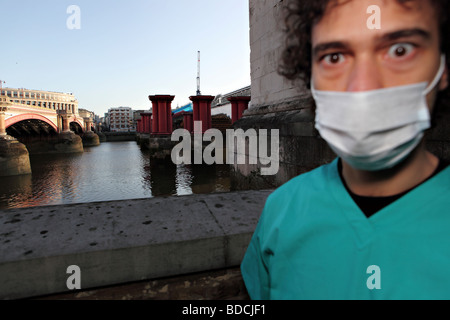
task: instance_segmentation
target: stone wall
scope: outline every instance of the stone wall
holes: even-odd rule
[[[213,270],[206,272],[197,273],[166,278],[155,279],[120,285],[89,290],[84,290],[71,293],[56,294],[42,297],[31,298],[31,300],[207,300],[211,301],[220,300],[250,300],[239,268],[230,268],[232,269]]]
[[[108,142],[130,141],[135,141],[136,139],[136,133],[132,132],[128,133],[130,132],[103,132],[103,134],[105,137],[105,141]]]
[[[330,161],[335,157],[314,127],[314,115],[312,111],[312,100],[309,91],[305,89],[302,83],[290,81],[278,74],[278,66],[284,42],[283,22],[283,0],[250,0],[250,6],[251,84],[251,102],[243,118],[234,124],[234,129],[279,129],[280,148],[279,161],[279,170],[276,175],[264,176],[260,174],[261,165],[233,165],[233,171],[232,187],[237,190],[251,188],[259,188],[276,187],[298,175]]]
[[[292,82],[279,75],[277,71],[279,59],[282,49],[284,40],[283,25],[283,6],[286,2],[282,0],[250,0],[250,38],[251,54],[250,58],[251,64],[251,92],[252,100],[248,109],[257,109],[263,107],[289,103],[309,94],[303,90],[300,85]]]

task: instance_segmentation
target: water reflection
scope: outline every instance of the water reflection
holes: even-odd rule
[[[177,195],[188,195],[193,193],[193,191],[191,187],[193,180],[193,175],[191,166],[185,165],[177,165],[176,172],[176,186],[177,190],[176,191]]]
[[[230,187],[229,174],[229,166],[225,165],[208,166],[204,165],[175,165],[170,161],[150,161],[149,154],[141,150],[135,142],[113,142],[101,144],[98,148],[86,148],[84,154],[66,155],[38,155],[30,157],[33,174],[24,176],[0,178],[0,209],[61,204],[142,198],[157,196],[178,195],[186,195],[194,193],[203,193],[229,191]]]

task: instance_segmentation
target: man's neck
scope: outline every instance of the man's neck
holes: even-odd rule
[[[422,143],[408,158],[399,165],[391,169],[376,172],[356,170],[343,161],[342,162],[343,170],[342,174],[349,189],[354,193],[361,196],[378,197],[391,196],[399,194],[408,190],[418,185],[430,177],[439,165],[439,159],[425,149],[424,143]]]

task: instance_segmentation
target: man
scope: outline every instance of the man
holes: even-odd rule
[[[289,34],[288,47],[285,51],[283,74],[289,78],[302,77],[311,87],[316,106],[316,128],[339,157],[331,163],[295,178],[278,189],[269,197],[242,264],[242,274],[251,298],[256,299],[450,299],[450,167],[425,149],[424,134],[431,125],[433,115],[448,89],[449,46],[445,37],[450,28],[446,17],[450,14],[448,0],[336,0],[308,1],[296,0],[286,20]],[[380,28],[371,28],[369,8],[380,8],[381,24]]]

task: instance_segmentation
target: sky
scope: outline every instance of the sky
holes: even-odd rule
[[[48,0],[18,0],[10,1],[0,0],[0,29],[2,33],[0,48],[0,79],[6,82],[3,87],[73,93],[78,100],[79,108],[90,110],[101,116],[110,108],[124,106],[137,110],[149,110],[151,106],[148,95],[165,94],[176,95],[171,107],[182,106],[190,102],[189,97],[197,93],[197,52],[201,51],[201,94],[208,95],[224,94],[250,85],[249,5],[247,0]],[[68,10],[74,4],[80,11]]]

